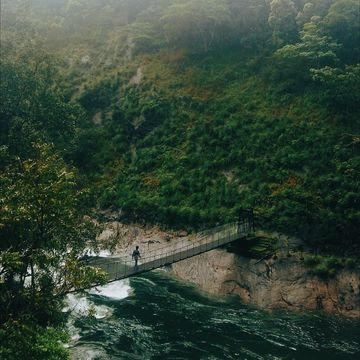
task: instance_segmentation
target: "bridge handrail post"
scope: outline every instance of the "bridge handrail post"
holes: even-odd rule
[[[108,278],[108,265],[109,264],[105,263],[105,270],[107,278]]]
[[[251,210],[251,217],[252,227],[252,231],[255,232],[255,219],[254,212],[255,211]]]

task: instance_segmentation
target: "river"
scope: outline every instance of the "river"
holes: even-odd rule
[[[93,290],[87,295],[69,295],[67,310],[71,312],[69,326],[72,336],[70,347],[73,359],[89,360],[94,359],[298,359],[335,360],[360,358],[360,322],[337,317],[329,317],[313,313],[299,314],[281,312],[269,313],[244,304],[236,298],[226,299],[219,299],[207,296],[191,285],[180,282],[164,271],[155,272],[110,284],[97,291]]]

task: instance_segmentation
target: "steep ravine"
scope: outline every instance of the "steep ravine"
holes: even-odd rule
[[[261,261],[240,256],[222,249],[218,249],[177,263],[171,266],[172,273],[183,280],[192,282],[208,293],[218,296],[238,295],[244,302],[269,310],[278,309],[285,309],[297,311],[308,310],[317,310],[332,314],[337,314],[349,317],[360,318],[360,274],[354,270],[339,270],[334,278],[325,280],[313,275],[298,256],[294,255],[289,257],[283,254],[276,258]],[[145,227],[137,224],[127,225],[114,220],[105,223],[105,228],[99,239],[103,248],[110,250],[114,253],[130,253],[135,244],[139,245],[142,252],[146,254],[147,249],[152,250],[159,246],[170,245],[175,245],[176,239],[180,238],[185,239],[187,232],[169,232],[163,231],[156,227]]]

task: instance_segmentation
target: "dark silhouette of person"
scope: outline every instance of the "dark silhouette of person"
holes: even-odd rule
[[[133,252],[132,254],[132,258],[135,262],[135,268],[139,267],[138,266],[138,262],[139,258],[141,258],[140,252],[139,250],[139,246],[136,246],[136,248]]]

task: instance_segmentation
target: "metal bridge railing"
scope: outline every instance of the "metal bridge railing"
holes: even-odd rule
[[[94,259],[90,265],[102,268],[108,275],[108,280],[111,281],[128,277],[132,275],[155,269],[214,249],[234,241],[239,238],[245,236],[253,230],[253,223],[250,217],[242,217],[239,221],[233,223],[220,226],[202,232],[197,240],[190,242],[187,238],[178,243],[175,248],[169,246],[165,246],[152,250],[142,257],[137,267],[135,267],[130,255],[121,257],[112,257],[104,259]]]
[[[234,226],[240,223],[238,222],[222,225],[200,232],[196,240],[189,240],[189,237],[186,237],[181,240],[177,242],[176,247],[172,247],[173,250],[176,251],[185,247],[189,244],[194,245],[203,242],[207,242],[209,238],[215,234],[220,234],[218,233],[226,232],[230,226]],[[164,246],[153,249],[147,250],[146,257],[142,257],[142,263],[146,259],[151,258],[155,255],[158,255],[162,253],[168,253],[170,246],[165,244]],[[111,256],[105,259],[113,259],[117,261],[132,261],[131,254],[121,256]],[[92,264],[101,263],[105,260],[102,259],[94,260],[93,259]]]

